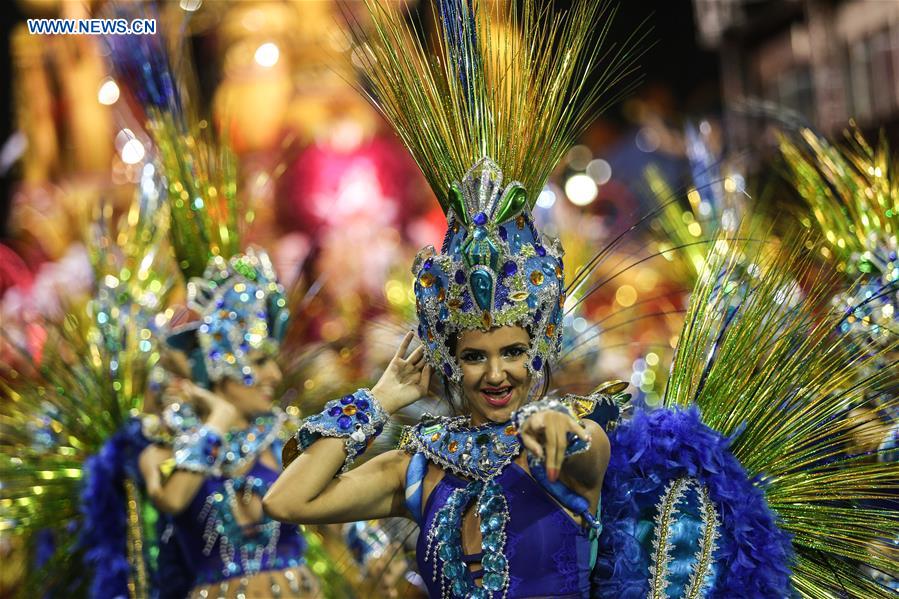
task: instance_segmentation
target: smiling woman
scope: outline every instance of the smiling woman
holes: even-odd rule
[[[481,424],[490,420],[497,421],[508,420],[511,412],[521,406],[527,398],[530,386],[531,376],[526,367],[527,355],[530,339],[526,330],[521,327],[506,326],[485,332],[478,330],[463,331],[460,335],[456,355],[462,370],[462,385],[473,424]]]
[[[283,305],[283,293],[266,254],[251,250],[228,261],[218,257],[211,260],[204,277],[189,282],[189,303],[201,316],[201,320],[181,328],[167,339],[170,346],[169,368],[175,375],[164,392],[169,400],[160,417],[144,417],[143,432],[152,442],[139,456],[139,469],[148,494],[172,533],[162,537],[160,564],[179,564],[187,580],[187,588],[175,589],[177,578],[172,571],[161,571],[169,596],[209,597],[316,596],[319,584],[304,563],[305,540],[297,527],[276,522],[262,512],[262,497],[280,470],[279,458],[286,415],[273,405],[275,389],[283,376],[274,358],[289,315]]]
[[[561,246],[540,234],[530,212],[549,173],[602,101],[603,91],[625,74],[626,62],[609,63],[595,89],[585,87],[603,38],[592,25],[607,20],[605,3],[575,0],[567,14],[556,14],[537,3],[496,3],[457,1],[433,3],[439,16],[438,44],[449,60],[437,60],[424,47],[415,27],[393,3],[366,1],[377,36],[361,40],[358,55],[372,85],[373,101],[396,129],[428,179],[447,216],[448,227],[440,253],[430,246],[420,251],[414,265],[418,347],[410,351],[414,333],[407,334],[377,385],[327,403],[322,413],[308,417],[285,448],[286,469],[262,500],[267,513],[280,520],[320,524],[403,515],[421,526],[416,557],[430,596],[467,598],[589,597],[598,530],[599,495],[610,450],[604,430],[592,421],[581,422],[574,403],[544,396],[550,364],[559,354],[565,294]],[[456,417],[427,417],[405,430],[399,448],[349,469],[391,414],[427,394],[432,376],[442,376]]]

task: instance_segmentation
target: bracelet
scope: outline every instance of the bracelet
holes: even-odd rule
[[[516,410],[512,415],[512,423],[518,431],[521,431],[527,420],[536,413],[546,411],[556,411],[567,415],[576,420],[571,410],[567,405],[555,398],[546,398],[529,403]],[[590,447],[590,443],[582,439],[573,433],[568,432],[567,439],[568,444],[564,456],[569,457],[587,451]]]
[[[222,437],[207,426],[204,425],[177,435],[174,440],[173,444],[175,464],[175,468],[206,474],[220,475],[224,455],[221,450],[223,442]]]
[[[345,438],[347,456],[341,471],[346,472],[352,463],[367,449],[369,441],[380,433],[388,419],[387,414],[368,389],[360,389],[352,394],[328,402],[322,411],[305,419],[296,434],[298,451],[302,452],[320,438],[324,436],[328,437]]]

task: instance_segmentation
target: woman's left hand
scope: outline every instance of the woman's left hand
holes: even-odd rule
[[[558,479],[559,472],[565,457],[565,453],[568,446],[567,433],[573,433],[585,441],[590,441],[590,436],[587,430],[570,415],[554,410],[545,410],[535,413],[526,419],[522,428],[519,432],[524,446],[539,459],[544,460],[548,479],[554,482]]]

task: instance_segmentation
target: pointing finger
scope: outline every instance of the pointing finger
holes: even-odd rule
[[[543,449],[537,440],[533,436],[522,434],[521,437],[523,443],[528,450],[539,459],[543,460],[545,456]]]
[[[409,363],[417,365],[419,361],[423,358],[424,354],[424,346],[420,345],[411,353],[407,359]]]
[[[408,331],[404,337],[395,355],[395,357],[403,359],[405,355],[411,342],[413,337],[413,331]]]

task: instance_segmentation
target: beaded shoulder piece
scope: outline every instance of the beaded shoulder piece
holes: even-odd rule
[[[470,426],[468,417],[437,417],[426,414],[419,424],[405,428],[399,443],[400,448],[410,453],[422,453],[431,462],[458,475],[475,480],[486,481],[500,473],[521,452],[521,444],[514,426],[508,423],[494,423],[478,426]]]
[[[238,471],[277,441],[284,441],[289,427],[284,425],[293,418],[276,406],[271,412],[258,415],[246,428],[229,431],[225,436],[220,450],[222,454],[217,474],[226,476]],[[157,444],[169,446],[189,446],[198,441],[204,424],[189,404],[175,404],[168,406],[161,417],[154,415],[145,415],[142,419],[142,432],[147,439]]]

